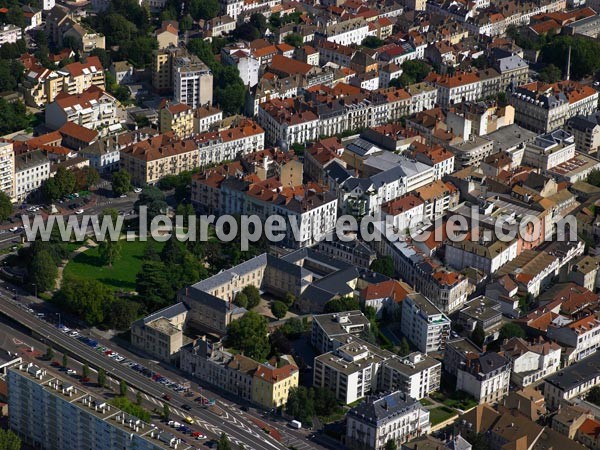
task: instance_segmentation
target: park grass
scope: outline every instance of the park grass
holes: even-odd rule
[[[436,425],[441,423],[457,415],[457,411],[453,410],[453,409],[446,406],[437,407],[429,410],[430,414],[430,421],[432,425]]]
[[[430,406],[434,404],[426,398],[422,398],[420,401],[420,403],[424,406]]]
[[[136,275],[139,273],[144,262],[143,257],[145,248],[151,242],[131,241],[122,241],[121,257],[114,263],[112,267],[104,266],[99,254],[98,247],[91,248],[79,254],[71,261],[67,265],[64,270],[64,278],[85,279],[93,279],[99,281],[108,287],[114,290],[128,291],[134,291],[135,287]],[[159,252],[164,244],[164,243],[153,242]]]

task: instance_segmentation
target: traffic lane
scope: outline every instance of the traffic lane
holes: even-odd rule
[[[0,316],[0,341],[2,348],[9,351],[14,354],[22,356],[25,362],[33,361],[37,364],[48,369],[51,374],[57,372],[58,376],[64,379],[68,379],[73,378],[73,383],[80,385],[87,391],[99,397],[110,398],[110,393],[106,388],[102,388],[89,384],[82,383],[79,377],[82,374],[84,363],[74,359],[69,360],[68,368],[77,371],[77,376],[67,374],[58,370],[52,366],[51,361],[37,358],[36,354],[31,354],[27,353],[27,349],[31,349],[38,354],[45,353],[46,345],[40,341],[15,329],[5,318]],[[155,419],[151,421],[159,428],[163,428],[185,439],[190,440],[192,436],[180,432],[170,427],[164,422]],[[218,439],[219,435],[210,431],[210,428],[205,428],[198,425],[190,425],[193,431],[197,431],[206,435],[211,439]],[[156,402],[151,400],[146,394],[142,394],[142,406],[151,411],[158,406]],[[119,388],[119,382],[109,377],[108,381],[113,385],[107,389],[112,391]],[[134,396],[139,391],[129,386],[130,391]],[[58,355],[53,359],[60,362],[62,356]],[[93,380],[97,377],[95,375],[89,377]],[[90,372],[96,372],[94,369],[90,368]]]
[[[134,371],[119,364],[104,356],[77,340],[66,335],[53,326],[32,316],[10,302],[7,298],[0,296],[3,301],[3,313],[12,315],[28,327],[47,339],[51,340],[75,355],[85,358],[87,362],[104,369],[112,376],[124,380],[129,384],[150,395],[161,398],[165,390],[159,388],[154,382],[138,374]],[[244,428],[238,424],[232,424],[211,411],[192,405],[192,415],[198,416],[203,420],[221,429],[230,436],[244,443],[250,443],[254,449],[269,450],[286,448],[275,441],[271,442],[258,434],[254,435],[251,428]],[[179,408],[187,400],[173,392],[171,401],[167,402],[170,406]]]

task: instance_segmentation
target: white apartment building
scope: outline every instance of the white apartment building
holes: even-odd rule
[[[47,105],[45,112],[45,117],[46,125],[52,129],[58,129],[68,122],[72,122],[90,129],[108,128],[110,126],[119,123],[117,101],[113,96],[99,88],[93,86],[79,95],[59,94],[53,102]]]
[[[267,140],[276,145],[287,145],[288,147],[295,143],[301,143],[312,142],[318,139],[319,135],[319,119],[316,114],[311,111],[294,112],[287,108],[289,101],[294,101],[291,99],[282,100],[276,99],[269,102],[259,105],[258,114],[258,122],[264,128]]]
[[[486,403],[493,404],[497,403],[509,393],[511,366],[509,360],[495,352],[488,352],[476,357],[472,357],[468,356],[464,365],[458,368],[456,389],[464,391],[470,394],[481,404]]]
[[[29,194],[41,187],[42,183],[50,177],[50,161],[42,151],[36,150],[24,153],[15,157],[15,182],[14,197],[16,201],[21,202],[26,199]]]
[[[264,150],[265,134],[264,129],[253,121],[248,119],[229,129],[217,132],[206,132],[198,135],[195,139],[199,149],[200,157],[200,166],[205,166],[225,161],[234,160],[237,156]]]
[[[532,142],[526,144],[525,151],[523,157],[522,164],[535,167],[545,171],[564,163],[574,158],[576,149],[575,140],[573,135],[561,129],[539,136]]]
[[[487,274],[492,274],[499,270],[500,267],[517,257],[518,245],[518,239],[509,242],[505,242],[500,240],[491,240],[487,241],[483,239],[475,242],[468,238],[461,241],[455,242],[449,242],[446,248],[445,258],[448,265],[458,270],[470,267],[478,269]]]
[[[313,315],[311,334],[311,345],[321,354],[333,351],[347,343],[348,338],[359,335],[364,331],[368,330],[370,326],[370,322],[360,310],[343,312]]]
[[[520,125],[530,130],[545,133],[562,127],[568,119],[577,115],[588,115],[596,112],[599,96],[598,91],[590,86],[586,86],[574,81],[567,80],[558,82],[550,85],[539,82],[530,83],[516,88],[510,96],[510,102],[515,108],[515,121]]]
[[[584,395],[593,387],[600,385],[600,352],[595,352],[594,354],[575,364],[561,370],[545,379],[543,390],[547,408],[554,410],[560,408],[562,404],[576,397],[580,397]]]
[[[7,43],[15,43],[22,38],[22,32],[21,28],[15,25],[11,24],[7,24],[0,27],[0,46],[1,46]]]
[[[414,399],[419,400],[427,396],[432,392],[439,390],[440,386],[442,365],[440,361],[418,352],[415,352],[403,358],[396,357],[386,361],[381,370],[381,377],[380,390],[387,391],[399,390],[407,394]]]
[[[318,356],[314,360],[313,386],[329,389],[335,393],[338,400],[344,404],[349,404],[364,397],[368,394],[378,390],[378,373],[384,361],[394,355],[388,352],[357,338],[348,337],[346,343],[335,350]]]
[[[513,338],[501,346],[501,349],[512,364],[511,382],[520,387],[525,387],[537,382],[559,370],[561,361],[561,347],[556,343],[543,341],[530,343],[520,338]]]
[[[9,142],[0,142],[0,190],[12,198],[14,195],[14,186],[15,158],[13,144]]]
[[[421,225],[425,219],[425,202],[419,197],[413,194],[407,194],[407,195],[391,201],[382,205],[381,211],[386,222],[393,225],[394,229],[399,232],[403,232],[407,230],[411,230]]]
[[[48,11],[55,7],[55,0],[42,0],[41,5],[42,3],[42,8],[44,11]]]
[[[432,352],[443,350],[447,339],[450,333],[451,320],[444,314],[423,295],[419,293],[409,294],[403,302],[402,311],[401,329],[403,334],[416,346],[419,351],[426,354]]]
[[[220,123],[223,119],[223,112],[218,108],[208,105],[199,108],[194,111],[194,117],[193,121],[194,125],[194,133],[203,133],[209,131],[213,127]]]
[[[98,449],[151,450],[181,448],[181,440],[168,431],[161,431],[111,405],[102,397],[87,392],[33,364],[29,363],[16,365],[8,369],[7,381],[10,409],[9,428],[17,434],[25,444],[35,448],[50,448],[58,450],[65,450],[91,448]]]
[[[365,401],[350,410],[346,417],[346,428],[345,445],[352,449],[362,450],[366,449],[373,450],[383,450],[389,440],[393,441],[398,447],[403,443],[421,435],[429,434],[431,425],[429,418],[429,412],[416,400],[399,391],[370,397]]]
[[[479,76],[476,72],[460,72],[452,76],[444,75],[438,75],[433,73],[425,79],[434,86],[436,86],[438,91],[437,96],[437,101],[443,108],[447,109],[454,105],[467,101],[478,101],[482,95],[482,82]]]
[[[551,324],[548,328],[547,333],[547,337],[556,341],[565,346],[569,347],[563,356],[565,360],[565,365],[569,365],[582,359],[596,352],[600,344],[600,321],[595,314],[591,314],[576,321],[568,323],[562,326]]]
[[[327,41],[346,46],[354,44],[359,45],[370,34],[368,22],[363,18],[355,18],[331,25],[326,28],[325,33]]]
[[[243,9],[244,5],[244,1],[240,0],[220,0],[222,10],[223,10],[224,14],[229,16],[237,21],[238,17],[241,13]]]
[[[213,92],[213,76],[210,70],[199,58],[193,55],[175,57],[173,61],[173,82],[174,102],[185,103],[193,109],[195,109],[203,105],[212,104]]]

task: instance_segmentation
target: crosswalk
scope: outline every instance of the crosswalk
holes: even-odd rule
[[[241,429],[255,437],[260,438],[265,438],[256,431],[246,424],[240,421],[235,417],[224,410],[224,413],[221,419]],[[212,424],[194,415],[192,418],[194,422],[214,435],[219,436],[224,432],[220,427]],[[163,402],[156,398],[143,393],[142,396],[148,401],[154,404],[159,408],[163,408],[164,402]],[[255,450],[242,441],[229,435],[230,441],[238,446],[243,445],[243,448],[247,450]],[[190,414],[179,409],[171,407],[170,409],[171,413],[182,418],[190,417]],[[222,402],[218,402],[224,406],[231,409],[235,409],[230,406]]]

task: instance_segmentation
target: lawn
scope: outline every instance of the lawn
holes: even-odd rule
[[[425,398],[422,398],[420,401],[420,403],[424,406],[429,406],[433,405],[433,403]]]
[[[64,274],[64,278],[93,279],[98,280],[110,288],[116,290],[130,291],[135,290],[135,282],[137,273],[142,269],[144,251],[149,242],[133,241],[122,241],[121,257],[114,263],[112,267],[104,266],[99,255],[97,246],[79,254],[65,267]],[[165,243],[155,243],[154,244],[159,251]]]
[[[430,396],[435,400],[444,404],[444,405],[449,407],[464,410],[462,411],[468,410],[477,405],[477,401],[468,394],[463,391],[453,391],[448,395],[438,391],[431,394]]]
[[[454,410],[445,406],[434,408],[429,410],[430,414],[430,421],[432,425],[436,425],[445,421],[459,414]]]

